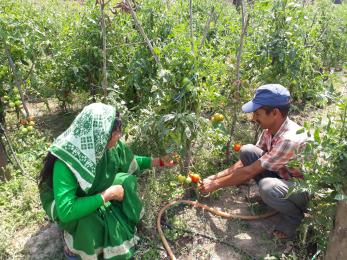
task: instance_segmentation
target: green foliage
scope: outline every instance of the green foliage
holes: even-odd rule
[[[310,207],[310,213],[314,219],[309,219],[311,227],[314,229],[316,235],[313,239],[318,243],[320,249],[325,250],[327,243],[327,238],[329,233],[332,228],[335,212],[335,205],[337,200],[347,200],[347,186],[346,178],[347,156],[347,99],[341,99],[338,104],[339,111],[329,114],[327,118],[323,118],[318,122],[306,125],[306,129],[311,137],[305,148],[297,159],[302,167],[302,169],[305,174],[305,181],[300,181],[297,188],[308,192],[313,195]]]
[[[36,180],[41,169],[43,159],[46,154],[48,147],[47,133],[42,133],[35,129],[31,132],[24,135],[18,129],[13,129],[8,137],[16,153],[16,155],[24,170],[24,174],[18,169],[17,165],[9,165],[6,170],[8,174],[1,176],[0,187],[0,210],[1,216],[0,227],[0,256],[8,256],[5,258],[16,258],[18,253],[11,250],[11,244],[14,238],[14,233],[25,228],[34,228],[35,224],[43,223],[44,219],[44,213],[40,206]],[[14,162],[13,157],[11,157]]]

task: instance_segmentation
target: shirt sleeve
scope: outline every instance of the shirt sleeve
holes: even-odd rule
[[[281,140],[273,144],[272,150],[267,152],[261,157],[259,159],[261,163],[261,167],[264,169],[271,171],[278,171],[287,164],[290,159],[295,155],[296,143],[289,140]]]
[[[76,178],[67,166],[60,160],[56,160],[53,171],[53,185],[54,197],[56,202],[57,214],[60,221],[64,223],[76,220],[86,216],[90,214],[100,207],[103,203],[103,199],[101,194],[83,197],[78,197],[76,194],[78,188],[78,184]]]

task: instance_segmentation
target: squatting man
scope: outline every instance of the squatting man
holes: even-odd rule
[[[250,101],[242,106],[243,112],[249,113],[253,113],[252,120],[260,125],[263,131],[255,145],[249,144],[242,146],[240,153],[240,160],[228,168],[216,174],[203,179],[199,187],[200,191],[204,193],[211,192],[223,187],[240,185],[254,178],[259,188],[259,192],[262,199],[267,205],[279,212],[281,219],[280,223],[276,225],[273,231],[273,236],[279,239],[292,238],[304,215],[308,202],[308,194],[304,192],[300,192],[292,193],[287,199],[288,189],[294,185],[293,178],[303,178],[301,172],[297,169],[287,167],[286,165],[302,147],[308,136],[304,133],[297,134],[298,130],[303,128],[288,118],[288,113],[290,106],[290,93],[286,88],[279,84],[268,84],[259,87],[256,91],[254,98]]]

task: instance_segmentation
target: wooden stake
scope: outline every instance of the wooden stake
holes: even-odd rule
[[[103,47],[102,51],[103,57],[102,76],[102,86],[104,94],[104,101],[106,101],[107,95],[108,82],[107,79],[107,58],[106,39],[106,29],[105,18],[105,14],[104,10],[105,4],[104,0],[103,0],[100,2],[101,20],[102,40],[103,41],[102,45]]]
[[[240,104],[240,90],[241,82],[240,77],[241,79],[240,71],[241,57],[243,49],[244,42],[244,38],[247,31],[247,29],[249,22],[249,15],[247,15],[246,6],[244,0],[241,0],[242,16],[242,28],[240,38],[240,43],[239,48],[237,53],[236,74],[236,93],[235,102],[236,104]],[[237,115],[239,112],[239,107],[236,107],[232,110],[234,111],[232,119],[232,122],[230,130],[229,139],[227,143],[227,148],[226,159],[227,163],[230,163],[230,147],[233,135],[234,135],[236,127]]]
[[[26,117],[29,117],[30,115],[29,111],[26,104],[21,86],[22,80],[20,75],[16,68],[15,64],[13,61],[9,48],[6,45],[5,50],[6,54],[9,62],[9,64],[14,76],[14,80],[19,92],[23,106],[24,109],[26,113]]]
[[[192,17],[192,0],[189,0],[189,7],[190,23],[190,31],[191,47],[192,53],[194,53],[194,43],[193,32]]]
[[[145,33],[143,28],[138,19],[135,12],[134,11],[129,0],[125,0],[127,4],[129,7],[130,12],[137,28],[140,33],[144,39],[147,44],[148,47],[157,64],[159,65],[159,59],[157,55],[155,53],[152,45],[149,39]]]
[[[207,35],[208,32],[210,28],[210,24],[213,18],[215,13],[214,8],[213,6],[211,9],[211,11],[209,17],[209,18],[206,23],[204,28],[203,37],[200,44],[199,49],[200,50],[203,46],[205,42]]]

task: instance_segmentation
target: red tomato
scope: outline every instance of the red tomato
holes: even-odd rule
[[[233,147],[234,151],[236,151],[236,152],[240,151],[241,147],[241,144],[237,143],[235,143]]]
[[[193,174],[195,173],[189,175],[192,181],[192,182],[197,183],[200,181],[200,175],[198,174]]]

